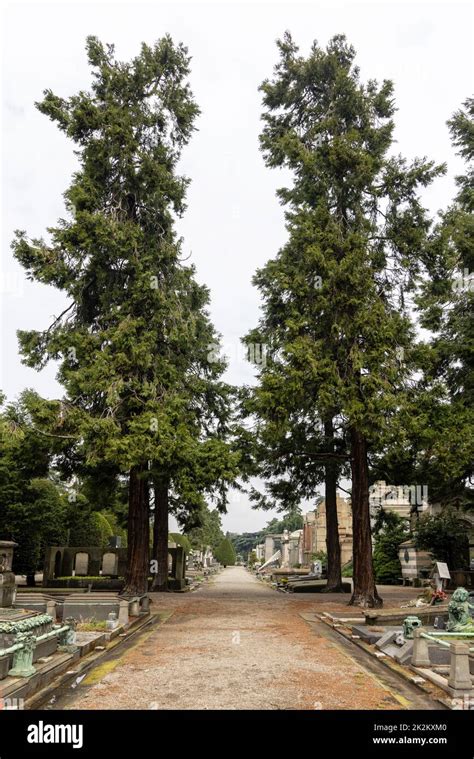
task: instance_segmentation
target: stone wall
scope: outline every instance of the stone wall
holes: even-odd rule
[[[305,520],[303,530],[303,551],[304,563],[309,565],[311,561],[311,554],[321,551],[327,554],[326,535],[326,521],[325,500],[322,500],[315,511],[305,515]],[[337,496],[337,507],[339,530],[339,536],[341,548],[341,565],[343,566],[347,563],[352,560],[352,513],[350,501]]]
[[[44,564],[43,587],[48,587],[50,581],[60,577],[70,577],[74,575],[78,577],[85,576],[123,577],[126,571],[127,563],[127,548],[117,548],[90,546],[67,547],[63,546],[53,546],[47,548],[45,552]]]

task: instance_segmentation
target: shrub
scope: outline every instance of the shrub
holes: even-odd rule
[[[95,546],[106,547],[108,544],[108,538],[114,534],[111,526],[105,515],[97,510],[92,512],[79,512],[74,515],[70,533],[69,542],[69,546]]]
[[[402,573],[398,552],[400,544],[407,539],[408,531],[407,523],[398,515],[389,511],[380,510],[375,523],[374,532],[375,537],[373,558],[375,575],[376,582],[384,584],[396,584],[401,577]]]
[[[353,573],[353,562],[351,561],[344,565],[341,572],[342,577],[352,577]]]
[[[215,552],[215,557],[219,563],[224,566],[231,566],[235,565],[236,555],[234,547],[230,540],[226,538],[222,541],[218,547]]]
[[[248,565],[251,567],[253,567],[257,560],[257,555],[255,551],[251,551],[248,558]]]
[[[429,551],[435,561],[446,562],[450,569],[463,569],[469,567],[469,543],[465,526],[454,509],[447,508],[437,515],[424,515],[419,519],[415,529],[415,540],[417,548]]]
[[[184,548],[185,554],[189,554],[192,549],[192,547],[188,537],[179,533],[169,533],[169,538],[170,542],[174,542],[178,545]]]

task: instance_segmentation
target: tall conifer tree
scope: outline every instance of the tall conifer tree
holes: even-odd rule
[[[409,294],[418,276],[430,222],[417,194],[445,169],[418,158],[411,163],[389,152],[393,147],[393,84],[389,81],[363,83],[354,64],[355,52],[341,34],[332,39],[325,50],[314,43],[307,58],[302,57],[288,32],[278,44],[280,56],[273,78],[262,83],[264,108],[261,146],[267,166],[291,170],[294,183],[277,192],[286,209],[288,241],[275,258],[256,274],[255,280],[263,299],[263,314],[259,327],[249,336],[254,342],[276,342],[287,394],[299,400],[301,416],[316,415],[323,424],[334,420],[340,429],[339,438],[348,440],[352,485],[354,582],[351,604],[374,606],[382,603],[375,586],[370,528],[368,456],[382,448],[393,415],[403,400],[412,367],[413,326],[410,319]],[[271,382],[263,380],[260,392],[272,395]]]
[[[223,370],[222,362],[208,360],[209,345],[217,341],[206,311],[208,290],[195,282],[193,268],[182,265],[181,242],[175,231],[175,218],[183,213],[187,178],[177,175],[178,160],[193,131],[198,109],[187,82],[190,60],[186,48],[165,36],[151,47],[143,43],[140,54],[128,63],[116,61],[113,45],[105,46],[92,36],[87,39],[87,52],[94,79],[91,89],[65,99],[47,90],[38,106],[76,145],[80,165],[65,196],[68,216],[48,231],[50,240],[28,239],[25,232],[18,232],[12,249],[30,278],[60,288],[70,301],[68,308],[46,329],[18,333],[25,363],[40,369],[50,358],[59,361],[58,378],[67,393],[59,405],[56,424],[74,440],[70,453],[92,467],[111,466],[128,476],[128,565],[125,593],[143,593],[147,590],[149,569],[149,501],[151,480],[161,490],[179,475],[181,490],[193,491],[211,478],[203,443],[213,450],[212,473],[218,481],[229,460],[223,438],[228,410],[226,404],[227,390],[217,381]],[[167,551],[167,524],[160,539]]]

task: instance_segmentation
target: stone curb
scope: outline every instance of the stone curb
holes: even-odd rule
[[[319,615],[315,615],[321,621],[333,629],[351,643],[357,646],[364,651],[370,656],[399,676],[435,701],[439,702],[443,707],[451,709],[451,705],[446,700],[446,694],[443,690],[432,683],[426,685],[415,680],[417,670],[413,669],[409,672],[399,665],[391,660],[389,656],[380,657],[366,644],[362,641],[354,639],[347,628],[343,629],[341,624],[334,624],[331,620]],[[436,693],[433,692],[433,688],[436,688]]]
[[[41,708],[36,704],[43,704],[47,699],[49,694],[61,687],[65,686],[68,682],[72,682],[78,677],[85,674],[103,658],[116,648],[118,648],[140,633],[145,627],[163,624],[175,613],[171,610],[165,619],[160,620],[161,612],[156,612],[146,616],[137,618],[132,623],[127,629],[126,633],[121,633],[110,641],[104,650],[97,651],[94,649],[82,659],[78,659],[74,664],[74,673],[70,670],[61,674],[51,681],[48,685],[25,700],[25,705],[27,709]]]

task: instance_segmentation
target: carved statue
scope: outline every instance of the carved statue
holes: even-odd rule
[[[64,620],[64,627],[67,629],[62,629],[58,636],[59,650],[65,652],[73,652],[77,650],[76,641],[76,632],[77,622],[74,617],[69,617]],[[61,629],[60,624],[57,628]]]
[[[36,646],[36,640],[34,635],[29,632],[19,632],[14,643],[22,645],[20,649],[15,651],[13,659],[13,667],[9,670],[8,674],[13,677],[29,677],[35,674],[36,670],[32,663],[34,651]]]
[[[457,588],[454,593],[448,607],[449,618],[447,626],[447,631],[452,632],[468,632],[474,634],[474,621],[471,616],[471,609],[469,603],[469,592],[464,588]]]
[[[403,624],[403,635],[406,640],[410,640],[414,638],[413,633],[414,629],[422,626],[421,620],[417,617],[413,615],[405,617]]]

